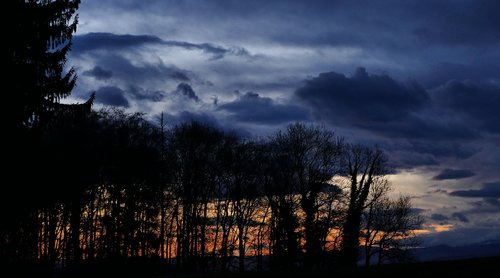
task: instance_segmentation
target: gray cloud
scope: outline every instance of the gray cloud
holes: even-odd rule
[[[162,40],[156,36],[148,35],[131,35],[127,34],[123,35],[118,35],[110,33],[86,33],[88,34],[77,35],[73,37],[73,45],[72,49],[74,53],[78,54],[78,53],[102,49],[108,49],[112,50],[123,49],[138,47],[148,44],[161,44]]]
[[[93,69],[85,71],[82,74],[86,76],[90,76],[95,78],[99,80],[104,80],[108,79],[112,77],[112,71],[109,71],[104,69],[99,66],[95,66]]]
[[[469,219],[462,213],[456,212],[452,214],[452,218],[464,223],[468,223],[469,221]]]
[[[427,92],[416,83],[402,84],[398,82],[386,75],[368,75],[364,68],[358,68],[352,77],[346,77],[345,75],[334,72],[322,73],[317,77],[307,80],[305,85],[296,91],[296,95],[303,101],[314,108],[318,109],[317,114],[327,113],[335,124],[364,126],[371,123],[388,122],[407,117],[413,112],[422,108],[429,99]]]
[[[331,125],[357,129],[369,132],[371,136],[380,138],[376,142],[397,157],[395,164],[399,167],[425,165],[437,165],[439,158],[453,157],[463,159],[468,158],[480,151],[479,147],[466,146],[463,142],[469,142],[480,138],[478,131],[454,117],[443,116],[442,108],[436,104],[429,94],[416,81],[405,84],[398,82],[387,75],[369,75],[363,68],[359,68],[353,76],[349,77],[333,72],[323,73],[306,81],[304,86],[296,90],[295,95],[298,101],[310,107],[317,119],[329,122]]]
[[[105,55],[97,55],[96,58],[102,66],[113,70],[114,78],[130,83],[147,83],[153,81],[190,81],[189,73],[174,66],[169,66],[164,64],[160,61],[157,63],[153,63],[141,61],[141,64],[135,64],[129,59],[117,54],[108,53]]]
[[[484,85],[467,82],[451,81],[437,88],[432,91],[435,101],[444,108],[449,110],[453,113],[459,113],[472,123],[488,132],[495,133],[500,133],[500,113],[498,113],[498,107],[500,107],[500,86],[492,85]]]
[[[440,214],[435,213],[430,216],[431,219],[437,221],[446,222],[448,219],[449,221],[449,217],[445,216],[446,215]]]
[[[447,194],[448,192],[446,190],[442,189],[434,189],[436,190],[432,190],[425,192],[428,194]]]
[[[121,36],[112,41],[105,35],[110,33],[94,33],[87,39],[102,39],[114,47],[122,47],[127,40],[132,40],[135,45],[167,43],[162,38],[177,38],[171,42],[172,47],[183,47],[205,51],[214,57],[231,48],[215,46],[211,51],[202,43],[185,43],[185,41],[201,41],[243,45],[250,49],[252,44],[264,45],[270,44],[293,48],[298,47],[320,52],[326,48],[344,47],[361,51],[362,56],[348,62],[347,67],[352,67],[362,59],[375,61],[377,67],[398,77],[421,77],[422,84],[441,84],[451,79],[498,80],[499,66],[494,63],[500,59],[499,37],[498,33],[500,22],[495,12],[500,9],[498,1],[492,0],[443,2],[439,1],[379,1],[375,4],[368,4],[357,1],[315,1],[314,6],[307,1],[256,1],[242,3],[237,1],[205,1],[201,3],[154,0],[137,5],[121,1],[118,5],[114,0],[104,0],[97,3],[82,3],[81,8],[81,31],[88,32],[103,30],[118,33],[125,31],[135,34],[154,34],[158,36],[145,35],[110,35]],[[464,76],[463,71],[450,68],[438,68],[431,74],[427,74],[433,66],[448,64],[460,65],[468,69],[469,76]],[[321,63],[313,63],[307,73],[326,71]],[[110,11],[131,21],[125,22],[110,15]],[[86,48],[95,46],[91,43],[87,43]],[[329,66],[342,66],[340,62]],[[75,36],[75,48],[79,42]]]
[[[218,110],[226,111],[230,113],[232,118],[238,121],[243,122],[266,124],[279,124],[294,121],[304,121],[309,119],[308,111],[304,108],[297,105],[276,103],[277,102],[268,97],[261,97],[259,94],[251,92],[247,92],[236,100],[232,102],[225,103],[218,106]]]
[[[458,190],[450,192],[449,195],[458,197],[473,198],[500,198],[500,182],[491,182],[489,183],[485,183],[483,184],[481,189]]]
[[[127,95],[134,99],[138,101],[144,101],[159,102],[163,100],[167,95],[167,93],[161,90],[147,90],[141,87],[130,85],[127,90]]]
[[[500,207],[500,200],[498,198],[490,197],[486,197],[488,198],[483,198],[483,200],[486,204],[494,206]]]
[[[121,89],[117,87],[110,86],[106,86],[104,87],[100,87],[96,92],[96,102],[99,103],[107,105],[114,106],[129,107],[129,102],[125,97],[125,92]]]
[[[197,102],[199,101],[199,99],[195,92],[189,84],[185,83],[179,83],[177,87],[175,93],[180,94],[188,98]]]
[[[423,213],[427,211],[427,209],[420,208],[414,207],[416,208],[412,208],[411,211],[412,214],[419,214]]]
[[[334,72],[322,73],[317,77],[307,80],[305,85],[298,89],[295,93],[299,100],[312,108],[319,119],[327,120],[335,125],[356,127],[368,130],[394,138],[422,139],[423,138],[437,140],[462,139],[473,139],[478,136],[474,130],[459,121],[451,119],[442,119],[431,110],[433,103],[427,91],[414,81],[403,85],[387,75],[368,75],[364,68],[359,68],[351,78]],[[415,147],[426,148],[433,148],[417,141],[413,143]]]
[[[445,61],[438,63],[428,65],[419,72],[415,73],[415,77],[422,81],[423,84],[428,88],[434,88],[442,85],[446,82],[452,80],[458,80],[462,81],[469,80],[473,80],[478,83],[486,84],[496,79],[498,80],[498,75],[500,71],[500,65],[494,61],[500,60],[500,54],[495,57],[492,57],[488,59],[480,59],[468,62]]]
[[[150,35],[136,35],[124,34],[102,33],[88,33],[85,34],[74,36],[73,41],[73,50],[76,55],[86,52],[98,50],[125,50],[150,45],[158,45],[170,47],[177,47],[189,50],[199,50],[210,55],[212,59],[218,59],[222,58],[226,55],[243,56],[251,57],[251,56],[247,50],[241,47],[236,47],[226,48],[208,43],[197,44],[183,41],[166,41],[156,36]]]
[[[500,30],[500,22],[496,13],[500,8],[498,1],[483,1],[475,3],[465,1],[454,5],[453,8],[448,7],[447,12],[442,14],[442,16],[438,16],[434,13],[428,12],[432,17],[432,22],[428,22],[427,26],[423,26],[414,30],[413,32],[418,39],[429,44],[438,44],[459,46],[460,45],[470,46],[487,45],[496,45],[500,44],[500,37],[491,35]],[[444,9],[443,5],[436,4],[438,9]]]
[[[484,197],[479,200],[475,200],[467,203],[473,206],[472,207],[461,212],[477,216],[473,220],[485,222],[492,221],[492,218],[485,215],[490,214],[496,214],[499,221],[493,224],[499,225],[497,224],[500,223],[500,198],[494,197]]]
[[[460,179],[474,176],[476,174],[470,170],[466,169],[444,169],[441,173],[437,175],[432,178],[434,180],[441,180],[456,179]]]

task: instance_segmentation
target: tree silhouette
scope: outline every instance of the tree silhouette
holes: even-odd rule
[[[363,244],[365,259],[365,265],[370,265],[372,256],[377,255],[377,263],[380,264],[386,261],[401,262],[408,261],[411,257],[411,250],[419,245],[419,242],[415,235],[415,231],[420,228],[423,220],[418,214],[412,211],[411,201],[410,197],[404,196],[400,196],[397,200],[391,200],[386,197],[380,198],[371,204],[363,216],[363,238],[364,244]]]
[[[374,192],[371,203],[381,197],[388,187],[387,182],[383,177],[389,170],[386,163],[386,159],[381,150],[355,144],[347,145],[344,155],[344,173],[348,179],[348,205],[342,230],[341,255],[342,265],[349,267],[355,267],[357,262],[360,236],[362,214],[368,205],[367,201],[370,193]]]
[[[332,198],[339,200],[340,194],[330,183],[333,177],[339,173],[340,169],[339,164],[343,146],[341,139],[335,137],[331,131],[317,127],[297,123],[289,126],[285,132],[278,132],[273,141],[279,153],[289,164],[283,175],[287,175],[290,182],[287,186],[293,190],[292,194],[297,194],[301,200],[297,201],[304,215],[303,219],[298,220],[303,223],[305,244],[305,268],[312,268],[319,263],[322,246],[321,240],[327,235],[330,225],[328,217],[330,213]]]
[[[69,96],[75,84],[76,78],[74,69],[70,68],[68,72],[64,74],[66,59],[66,55],[70,49],[71,45],[72,34],[76,31],[77,19],[74,15],[80,4],[80,0],[63,1],[59,0],[31,0],[27,1],[17,1],[14,10],[15,15],[14,33],[23,35],[12,41],[11,57],[13,66],[10,70],[14,77],[12,87],[14,100],[12,102],[14,114],[11,118],[15,127],[36,127],[50,120],[53,105],[63,98]]]
[[[53,156],[44,145],[47,131],[55,118],[67,122],[70,114],[89,114],[93,98],[85,105],[77,106],[73,105],[65,106],[58,103],[60,99],[69,95],[75,84],[76,76],[74,70],[70,69],[65,73],[66,56],[71,46],[71,38],[76,29],[77,20],[74,15],[81,1],[8,1],[8,10],[14,14],[9,22],[9,31],[16,38],[10,40],[7,49],[7,86],[10,91],[6,95],[10,108],[10,114],[6,118],[8,136],[6,136],[10,150],[4,158],[8,163],[6,180],[10,180],[11,184],[2,195],[0,208],[5,225],[1,232],[1,256],[7,260],[32,260],[39,253],[37,249],[36,221],[37,215],[33,211],[44,203],[48,204],[55,197],[53,187],[45,190],[41,184],[49,175],[45,170],[54,173],[58,166],[46,167]],[[80,117],[73,117],[73,122],[78,121]],[[54,242],[50,241],[48,246],[54,246]],[[49,226],[55,228],[53,220]],[[54,230],[48,234],[55,234]],[[52,182],[43,184],[51,185]]]
[[[178,125],[172,132],[171,145],[171,155],[173,159],[174,175],[172,182],[172,189],[177,200],[175,205],[177,209],[176,216],[177,252],[176,259],[178,268],[194,270],[203,269],[207,266],[197,258],[206,256],[207,250],[206,234],[209,222],[208,212],[212,201],[217,200],[216,226],[221,225],[222,231],[220,253],[223,260],[228,258],[229,238],[229,232],[233,223],[233,212],[229,208],[229,202],[226,201],[229,190],[226,183],[222,182],[224,167],[222,158],[236,141],[235,137],[227,135],[213,127],[195,122]],[[216,229],[215,240],[219,235],[219,229]],[[213,248],[217,247],[219,243],[213,242]]]

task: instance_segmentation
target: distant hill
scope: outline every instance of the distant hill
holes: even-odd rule
[[[433,246],[429,247],[419,248],[416,252],[416,258],[420,261],[431,261],[450,260],[454,260],[483,257],[500,256],[500,242],[491,242],[489,243],[481,243],[463,246],[455,247],[444,245]]]

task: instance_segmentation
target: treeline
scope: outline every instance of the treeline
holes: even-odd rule
[[[0,249],[4,260],[41,262],[53,266],[62,266],[87,261],[131,257],[161,258],[175,265],[178,270],[194,271],[259,270],[274,268],[295,268],[316,269],[334,266],[355,266],[360,244],[365,247],[366,263],[375,253],[380,260],[403,260],[414,245],[414,231],[420,223],[419,216],[412,214],[409,199],[405,197],[392,201],[386,197],[390,188],[385,176],[389,170],[385,156],[377,149],[346,142],[324,127],[296,123],[264,140],[245,140],[207,124],[191,122],[167,128],[166,122],[150,123],[137,114],[127,114],[119,110],[105,110],[77,118],[63,114],[37,136],[38,145],[26,146],[24,174],[11,184],[18,189],[17,196],[10,195],[12,208],[4,213],[16,215],[2,231]]]

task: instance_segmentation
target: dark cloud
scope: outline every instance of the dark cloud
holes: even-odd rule
[[[392,153],[390,162],[391,166],[395,168],[412,168],[422,166],[440,165],[439,164],[438,160],[429,154],[425,154],[406,151],[403,151],[403,153]]]
[[[500,64],[494,61],[500,60],[500,54],[494,59],[480,59],[469,62],[463,62],[459,63],[454,61],[447,61],[428,65],[419,72],[415,73],[415,76],[424,83],[427,88],[434,88],[443,85],[443,83],[453,80],[459,80],[463,81],[468,80],[474,80],[475,82],[485,84],[491,81],[499,78],[500,68]]]
[[[453,8],[447,7],[446,12],[438,16],[434,13],[430,12],[426,13],[432,16],[431,21],[414,30],[415,36],[420,40],[430,44],[437,44],[458,46],[461,45],[467,46],[490,45],[496,45],[500,44],[500,36],[491,36],[500,30],[500,20],[497,15],[496,11],[500,10],[500,5],[497,1],[483,0],[481,1],[466,1],[453,5]],[[436,6],[440,9],[446,8],[438,4]]]
[[[398,82],[386,75],[368,75],[364,68],[358,68],[352,77],[346,77],[345,75],[334,72],[322,73],[317,77],[307,80],[304,86],[295,91],[299,99],[317,110],[317,114],[327,114],[335,124],[364,126],[373,123],[384,123],[407,117],[413,112],[421,109],[429,100],[428,93],[415,82],[404,84]]]
[[[465,146],[459,142],[453,142],[453,140],[458,138],[451,136],[448,139],[448,143],[444,140],[439,142],[437,141],[433,141],[434,137],[430,134],[428,138],[423,137],[418,141],[414,140],[410,140],[406,147],[409,151],[410,150],[416,154],[431,154],[435,159],[451,157],[461,159],[466,159],[477,153],[481,150],[479,147],[475,147]]]
[[[442,102],[434,100],[435,92],[431,95],[416,82],[401,83],[386,75],[369,75],[364,68],[358,68],[354,75],[350,77],[334,72],[323,73],[306,81],[304,85],[294,93],[298,101],[310,107],[317,119],[322,121],[326,121],[335,126],[347,128],[356,128],[365,132],[369,132],[376,144],[380,145],[391,153],[392,162],[398,168],[412,167],[424,165],[438,165],[441,158],[452,157],[465,160],[480,151],[482,147],[464,144],[481,138],[481,133],[461,117],[467,117],[468,112],[456,110],[454,114],[446,112],[447,106],[443,106]],[[455,174],[469,174],[464,172]]]
[[[500,202],[498,198],[490,197],[486,198],[483,198],[483,200],[486,204],[494,206],[500,207]]]
[[[464,223],[468,223],[469,221],[469,219],[462,213],[456,212],[452,214],[452,218]]]
[[[110,33],[89,33],[81,35],[77,35],[73,37],[73,43],[72,50],[77,53],[90,51],[95,50],[104,49],[115,50],[124,49],[142,46],[146,44],[161,44],[162,40],[156,36],[148,35],[131,35],[127,34],[123,35],[118,35]]]
[[[95,66],[93,69],[85,71],[82,74],[86,76],[90,76],[95,78],[99,80],[104,80],[108,79],[112,77],[112,71],[109,71],[104,69],[99,66]]]
[[[337,126],[355,127],[375,133],[390,138],[396,138],[415,139],[409,142],[413,148],[427,149],[431,153],[436,153],[431,149],[436,147],[436,142],[445,141],[447,146],[450,140],[463,139],[470,140],[478,137],[477,133],[465,124],[453,119],[449,120],[445,118],[441,119],[437,113],[431,109],[433,104],[426,90],[421,87],[417,82],[411,82],[404,84],[398,82],[387,75],[368,75],[364,68],[359,68],[351,78],[335,72],[322,73],[317,77],[307,80],[304,86],[298,89],[295,93],[299,101],[303,102],[311,108],[318,119],[328,121]],[[433,140],[432,145],[420,139]]]
[[[244,56],[251,57],[250,53],[245,49],[241,47],[224,48],[224,47],[214,45],[209,43],[195,44],[187,42],[173,41],[162,41],[162,45],[178,47],[190,50],[200,50],[208,54],[212,54],[212,59],[222,59],[225,55]]]
[[[474,176],[476,174],[470,170],[466,169],[444,169],[441,173],[437,175],[432,178],[434,180],[441,180],[456,179],[460,179]]]
[[[484,183],[481,189],[459,190],[450,192],[449,195],[458,197],[485,198],[500,198],[500,182],[493,182],[489,183]]]
[[[129,59],[117,54],[108,53],[105,55],[98,55],[96,58],[102,66],[112,70],[115,78],[131,84],[138,83],[144,84],[153,81],[190,81],[189,73],[174,66],[169,66],[162,63],[161,61],[157,63],[149,63],[141,61],[135,64]]]
[[[442,214],[439,214],[435,213],[430,216],[431,219],[437,221],[441,221],[441,222],[449,220],[449,217],[446,216]]]
[[[125,92],[121,89],[117,87],[110,86],[106,86],[104,87],[100,87],[96,92],[96,102],[99,103],[107,105],[114,106],[129,107],[129,102],[125,96]]]
[[[485,214],[496,214],[500,213],[500,203],[500,198],[494,197],[487,197],[479,200],[475,200],[471,202],[468,203],[472,205],[472,208],[469,209],[463,212],[470,214],[484,215]],[[480,220],[484,221],[488,219],[481,218]],[[499,215],[499,221],[500,219],[500,214]],[[500,221],[496,224],[500,223]]]
[[[177,87],[175,93],[180,94],[188,98],[197,102],[199,101],[199,99],[195,92],[189,84],[185,83],[179,83]]]
[[[437,148],[435,142],[443,141],[442,147],[446,147],[446,140],[468,140],[477,139],[480,135],[470,126],[462,122],[452,119],[448,120],[435,115],[433,111],[427,111],[423,110],[416,114],[410,114],[405,117],[400,118],[396,117],[384,122],[375,123],[373,122],[361,122],[356,125],[360,128],[370,130],[375,133],[392,138],[415,139],[419,141],[412,141],[411,144],[418,148],[422,148],[430,151]],[[421,139],[433,140],[433,144],[422,143]],[[351,108],[356,110],[356,107]]]
[[[299,100],[309,106],[314,111],[317,118],[328,121],[337,126],[356,127],[392,138],[421,139],[429,139],[434,141],[430,145],[420,141],[411,142],[413,148],[427,149],[432,153],[429,149],[435,148],[435,142],[453,139],[473,139],[478,137],[477,133],[467,125],[455,119],[442,118],[432,109],[433,103],[427,91],[414,81],[406,84],[399,83],[388,75],[368,75],[364,68],[359,68],[351,78],[336,72],[322,73],[317,77],[307,80],[305,85],[297,90],[295,94]]]
[[[429,191],[425,192],[428,194],[447,194],[448,192],[446,190],[442,189],[437,189]]]
[[[277,124],[295,121],[304,121],[309,119],[308,111],[304,108],[293,104],[281,104],[268,97],[261,97],[259,94],[251,92],[247,92],[234,101],[219,105],[217,109],[231,113],[233,119],[242,122],[265,124]]]
[[[438,104],[444,108],[449,110],[454,113],[458,113],[468,119],[478,127],[493,133],[500,133],[500,113],[497,111],[500,106],[500,86],[494,85],[484,85],[467,82],[451,81],[439,87],[432,91],[434,98]]]
[[[166,97],[167,93],[161,90],[147,90],[141,87],[131,85],[131,86],[128,87],[127,94],[132,98],[139,101],[146,101],[159,102],[163,100]]]
[[[427,211],[427,209],[419,208],[418,208],[414,207],[416,208],[411,208],[411,213],[414,214],[419,214],[423,213]]]
[[[197,44],[180,41],[166,41],[156,36],[148,35],[112,34],[114,33],[88,33],[86,34],[74,36],[73,41],[73,50],[76,54],[96,50],[123,50],[140,47],[148,45],[159,45],[173,47],[178,47],[190,50],[199,50],[212,56],[212,59],[218,59],[222,58],[226,55],[243,56],[250,56],[249,52],[246,49],[239,47],[226,48],[208,43]]]

